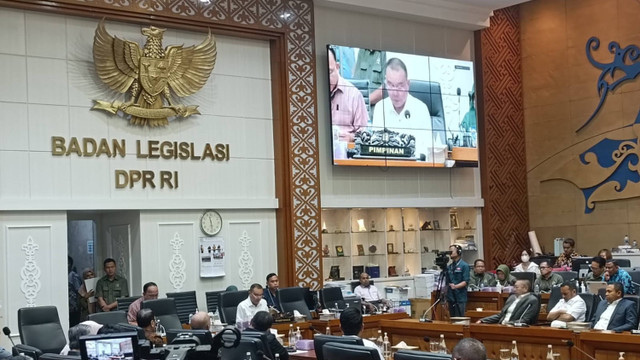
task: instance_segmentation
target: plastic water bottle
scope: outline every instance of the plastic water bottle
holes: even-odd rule
[[[629,236],[627,235],[625,235],[623,241],[624,241],[624,245],[629,245]]]
[[[383,344],[383,356],[385,359],[389,359],[391,356],[391,352],[390,343],[386,332],[384,333]]]
[[[302,337],[301,332],[299,326],[298,326],[296,330],[295,336],[296,340],[296,345],[299,340],[302,340]]]
[[[166,331],[163,325],[161,325],[160,319],[156,319],[156,335],[163,337],[166,336]]]
[[[290,327],[288,335],[289,345],[291,348],[295,349],[296,345],[296,335],[293,326],[293,324],[290,324]]]
[[[535,283],[534,289],[534,293],[537,294],[541,293],[540,292],[540,287],[538,283]]]
[[[448,351],[446,346],[445,339],[443,334],[440,334],[440,353],[441,353],[445,354],[449,352]]]
[[[550,343],[548,346],[547,354],[545,360],[554,360],[553,357],[553,351],[552,346]]]
[[[626,353],[622,352],[619,352],[619,356],[618,360],[625,360],[624,355]]]
[[[380,330],[378,330],[378,338],[376,340],[376,344],[378,348],[379,348],[382,353],[383,349],[383,340],[382,331]]]
[[[503,292],[502,291],[502,286],[500,282],[498,281],[496,285],[497,291],[499,293]]]
[[[586,285],[586,281],[583,281],[581,285],[580,290],[581,293],[585,293],[587,292]]]
[[[244,360],[252,360],[251,352],[246,352],[246,354]]]
[[[325,332],[326,335],[331,335],[331,330],[329,326],[327,326]]]
[[[516,340],[513,340],[512,342],[512,346],[510,358],[512,360],[519,360],[519,354],[518,352]]]

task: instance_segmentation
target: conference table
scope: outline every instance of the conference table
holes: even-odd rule
[[[380,328],[379,324],[381,320],[396,320],[409,318],[408,314],[404,312],[399,313],[390,313],[367,315],[363,316],[363,322],[364,328],[361,336],[367,338],[378,337],[377,332]],[[340,322],[338,318],[328,320],[321,320],[315,319],[310,321],[315,330],[322,333],[326,333],[326,327],[329,327],[332,335],[342,335],[342,332],[340,328]]]

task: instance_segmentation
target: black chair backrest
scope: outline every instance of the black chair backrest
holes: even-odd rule
[[[351,83],[360,91],[364,99],[367,111],[370,113],[370,97],[369,80],[367,79],[344,79]]]
[[[440,136],[442,144],[447,144],[446,131],[446,127],[444,110],[440,83],[429,81],[415,80],[411,79],[410,82],[409,93],[426,104],[430,113],[434,138]]]
[[[254,338],[242,337],[238,346],[234,348],[221,348],[221,360],[236,360],[245,359],[247,352],[251,353],[251,359],[263,359],[262,355],[264,354],[264,348],[261,340]]]
[[[167,297],[175,300],[176,309],[177,309],[178,316],[182,324],[189,324],[189,314],[195,314],[198,307],[196,297],[196,291],[187,291],[185,292],[181,292],[167,293]]]
[[[207,292],[205,293],[207,306],[207,311],[210,312],[218,312],[220,315],[220,309],[219,304],[220,294],[226,291],[224,290],[220,290],[218,291],[213,291]]]
[[[581,293],[578,295],[582,298],[586,305],[585,321],[590,321],[595,311],[599,302],[599,298],[595,295],[590,293]]]
[[[102,312],[90,314],[88,316],[88,320],[91,320],[103,325],[108,325],[122,323],[128,323],[127,314],[125,311],[121,310],[115,310],[117,311]]]
[[[327,309],[331,308],[335,308],[337,303],[338,309],[343,309],[345,306],[345,304],[341,288],[339,287],[331,287],[327,288],[320,289],[321,300],[321,304],[323,308]]]
[[[236,321],[236,316],[237,308],[238,304],[244,300],[248,297],[248,291],[242,290],[244,291],[236,291],[224,292],[220,293],[219,298],[219,306],[221,310],[220,314],[221,316],[221,321],[229,325],[234,325]]]
[[[323,345],[323,353],[324,359],[331,360],[379,360],[380,356],[378,351],[376,348],[368,347],[361,345],[346,344],[340,343],[330,342]]]
[[[311,314],[308,305],[306,301],[306,294],[309,290],[308,288],[296,287],[289,288],[278,288],[278,294],[280,301],[281,306],[283,311],[293,313],[294,310],[296,310],[301,314],[305,316],[307,320],[311,320]]]
[[[176,339],[180,335],[192,336],[198,339],[200,343],[199,345],[205,345],[212,344],[212,334],[208,330],[192,329],[172,329],[170,330],[166,330],[167,344],[172,344]],[[179,343],[179,339],[176,343]]]
[[[635,271],[631,270],[633,271],[628,271],[629,275],[631,276],[632,280],[635,284],[634,285],[635,293],[636,295],[640,295],[640,285],[637,284],[640,284],[640,271]]]
[[[179,317],[178,317],[174,299],[170,298],[163,298],[161,299],[146,300],[142,302],[142,308],[147,308],[151,309],[156,317],[160,320],[161,324],[166,330],[173,329],[182,329],[182,326]]]
[[[400,350],[394,354],[394,360],[441,360],[450,359],[453,357],[449,354],[433,353],[427,352],[414,350]]]
[[[351,289],[352,293],[359,284],[360,286],[360,281],[353,281],[350,283]],[[374,280],[370,280],[370,285],[374,285]]]
[[[141,297],[142,296],[133,296],[135,297],[130,297],[118,298],[117,301],[117,310],[125,311],[125,313],[127,313],[130,305],[135,301]]]
[[[600,301],[606,301],[606,288],[600,288],[599,290],[598,288],[598,292],[597,296]]]
[[[624,299],[630,300],[634,302],[636,307],[636,314],[640,313],[640,296],[636,295],[624,295]],[[638,328],[638,317],[636,317],[636,322],[634,326],[634,330]]]
[[[511,272],[511,276],[512,275],[518,280],[529,280],[531,285],[532,287],[534,283],[536,278],[536,273],[532,272]]]
[[[563,282],[570,281],[574,281],[578,279],[578,272],[574,271],[557,271],[553,272],[559,275],[563,278]]]
[[[39,356],[38,355],[38,360],[80,360],[82,356],[78,355],[63,355],[50,353],[46,353]]]
[[[269,338],[270,332],[263,332],[246,330],[242,332],[242,338],[252,338],[260,340],[262,344],[264,355],[271,359],[275,358],[274,354],[273,354],[269,345]]]
[[[317,360],[324,360],[323,345],[330,342],[333,343],[339,343],[357,345],[363,345],[363,340],[356,336],[338,336],[319,334],[314,335],[314,347],[316,355]],[[328,360],[331,358],[327,358]]]
[[[547,312],[551,312],[551,311],[560,300],[562,297],[561,291],[561,287],[560,286],[556,286],[551,288],[550,296],[548,302],[547,308]]]
[[[18,327],[22,344],[32,346],[40,350],[44,353],[52,353],[59,354],[67,343],[64,330],[62,328],[56,306],[38,306],[34,307],[22,308],[18,310]]]
[[[619,267],[631,267],[631,261],[628,259],[619,258],[615,258],[614,261]]]

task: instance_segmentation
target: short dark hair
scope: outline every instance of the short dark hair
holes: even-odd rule
[[[346,335],[358,335],[362,329],[363,319],[362,315],[358,309],[354,307],[349,307],[342,312],[340,316],[340,326],[345,336]]]
[[[332,46],[328,46],[328,52],[332,54],[333,56],[335,61],[337,62],[337,59],[334,47]]]
[[[540,260],[539,266],[541,266],[546,263],[546,264],[548,267],[552,267],[552,264],[550,260],[546,259],[545,259],[541,261]]]
[[[145,284],[144,283],[143,289],[143,293],[146,293],[149,287],[153,286],[157,287],[157,284],[153,282],[149,282]]]
[[[249,290],[249,292],[251,292],[255,289],[257,288],[258,289],[263,289],[262,285],[257,283],[253,283],[255,284],[252,284]]]
[[[486,265],[485,261],[482,259],[476,259],[474,262],[474,267],[476,266],[478,262],[481,262]]]
[[[563,244],[568,244],[572,247],[575,247],[575,240],[571,238],[565,238],[563,242]]]
[[[112,258],[106,258],[103,263],[103,267],[106,267],[107,263],[113,262],[115,266],[117,264],[115,260]]]
[[[603,268],[605,266],[606,262],[605,258],[599,257],[601,256],[597,256],[592,258],[591,262],[597,262],[599,266],[599,268]]]
[[[138,326],[144,328],[150,325],[152,321],[153,319],[154,321],[154,314],[152,310],[148,308],[143,308],[138,311],[138,312],[136,316],[136,320],[138,324]]]
[[[464,338],[459,341],[453,349],[452,353],[452,357],[458,360],[487,360],[486,347],[479,341],[473,338]]]
[[[80,344],[79,340],[81,336],[89,335],[91,332],[91,326],[84,324],[78,324],[68,329],[69,345],[70,350],[76,350],[80,349]]]
[[[266,282],[268,283],[271,277],[276,276],[278,275],[275,273],[269,273],[266,277]]]
[[[605,261],[607,262],[605,263],[611,263],[617,267],[618,266],[619,266],[616,261],[615,259],[610,259]]]
[[[273,318],[268,311],[258,311],[251,320],[251,325],[253,329],[260,331],[267,331],[272,326],[273,322]]]
[[[613,285],[614,291],[619,292],[621,292],[623,296],[624,294],[624,288],[622,283],[620,282],[613,282],[608,284],[609,285]]]
[[[385,66],[385,73],[387,68],[390,68],[394,70],[400,70],[400,69],[404,71],[406,78],[408,78],[408,73],[407,68],[403,61],[398,58],[395,58],[395,57],[388,60]]]
[[[576,285],[574,281],[566,281],[562,283],[561,287],[566,287],[564,286],[571,288],[569,289],[577,292],[578,290]]]

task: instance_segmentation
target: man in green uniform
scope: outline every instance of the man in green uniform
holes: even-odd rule
[[[129,297],[128,282],[125,278],[116,274],[116,264],[115,260],[111,258],[104,259],[104,270],[106,275],[99,279],[96,285],[95,295],[98,300],[98,306],[100,310],[104,312],[113,310],[117,308],[117,298],[124,297]]]
[[[496,286],[496,280],[492,273],[486,273],[485,263],[483,259],[476,259],[474,263],[474,267],[470,274],[470,280],[469,285],[470,289],[476,289],[486,287],[491,287]]]
[[[539,287],[539,291],[544,292],[550,292],[552,287],[561,285],[564,281],[562,277],[557,274],[552,272],[551,264],[547,261],[542,261],[539,266],[541,274],[541,276],[536,279],[534,289],[536,285]]]

